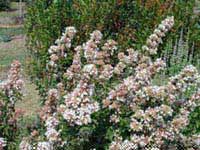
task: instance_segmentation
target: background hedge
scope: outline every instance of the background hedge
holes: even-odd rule
[[[83,42],[91,31],[97,29],[101,30],[106,37],[111,37],[121,44],[121,47],[125,47],[130,46],[140,50],[141,46],[145,43],[145,40],[159,22],[168,15],[174,15],[176,21],[175,26],[169,36],[170,41],[164,41],[162,46],[160,47],[159,56],[161,55],[166,58],[168,62],[168,66],[172,66],[170,59],[173,54],[173,47],[178,46],[177,41],[187,42],[187,49],[181,50],[181,52],[185,50],[183,58],[186,62],[190,60],[195,64],[199,57],[200,37],[199,22],[198,24],[199,16],[194,14],[195,0],[150,0],[145,1],[139,0],[134,1],[130,0],[123,1],[119,0],[100,1],[98,0],[82,0],[78,1],[68,0],[33,0],[27,11],[26,26],[25,24],[27,35],[27,45],[33,57],[31,59],[35,67],[31,70],[31,74],[41,78],[44,76],[44,66],[46,62],[48,47],[53,44],[55,39],[60,36],[65,26],[74,26],[78,29],[79,33],[76,39],[76,42]],[[183,54],[179,55],[178,57],[182,57]],[[171,45],[171,48],[168,46]]]
[[[0,0],[0,11],[9,9],[10,7],[10,0]]]

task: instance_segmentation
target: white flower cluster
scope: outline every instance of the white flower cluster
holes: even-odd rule
[[[78,125],[85,125],[89,123],[91,123],[91,114],[99,110],[99,104],[91,99],[93,94],[93,87],[92,85],[88,85],[87,82],[83,81],[80,81],[80,82],[74,90],[70,93],[65,96],[65,105],[61,105],[59,109],[63,116],[63,118],[69,122],[71,126]]]
[[[54,150],[53,145],[51,143],[47,142],[39,142],[37,146],[37,150]]]
[[[107,51],[111,51],[109,52],[112,56],[117,49],[117,42],[111,39],[109,40],[107,40],[107,41],[102,48],[102,50]]]
[[[189,86],[194,86],[200,83],[200,77],[198,73],[198,71],[194,66],[190,65],[188,66],[187,66],[183,69],[181,73],[175,76],[170,78],[170,84],[174,86],[176,91],[180,91],[184,92]]]
[[[165,35],[166,31],[167,32],[173,27],[174,23],[174,17],[172,16],[173,17],[168,17],[164,20],[161,23],[158,27],[158,28],[155,29],[152,35],[150,35],[146,42],[146,45],[145,45],[141,48],[145,51],[149,52],[151,54],[155,54],[157,53],[157,49],[159,44],[162,43],[162,39]]]
[[[99,45],[101,41],[102,37],[102,33],[100,31],[96,30],[97,31],[93,31],[93,33],[91,33],[90,39],[84,44],[83,45],[84,52],[84,56],[87,60],[88,63],[91,63],[100,65],[104,65],[104,64],[109,62],[110,60],[110,55],[113,55],[114,52],[117,48],[117,42],[111,39],[109,40],[100,48]]]
[[[24,138],[21,142],[19,146],[19,150],[55,150],[52,142],[46,141],[39,142],[34,144],[32,143],[31,145],[31,141],[27,139]]]
[[[200,106],[200,87],[194,95],[193,93],[193,95],[190,100],[191,101],[186,101],[186,106],[190,107],[190,110],[194,110],[195,107]]]
[[[170,78],[168,83],[164,86],[146,86],[141,89],[141,90],[136,92],[137,98],[138,100],[136,101],[145,102],[150,100],[152,101],[161,102],[165,100],[166,98],[170,103],[174,103],[175,101],[176,96],[181,95],[179,94],[183,92],[187,89],[192,86],[196,86],[200,83],[199,82],[200,77],[196,68],[190,65],[188,66],[186,66],[179,74],[175,76]]]
[[[142,89],[144,87],[150,84],[151,82],[151,80],[154,74],[161,70],[161,69],[165,67],[165,66],[164,62],[159,59],[153,63],[150,63],[149,66],[143,65],[139,65],[135,70],[135,75],[130,76],[125,79],[124,80],[121,84],[117,85],[113,91],[112,89],[109,93],[109,95],[103,102],[103,103],[105,107],[109,107],[111,109],[115,109],[119,110],[121,105],[121,103],[126,103],[126,104],[131,106],[133,102],[137,101],[136,93]],[[127,97],[129,93],[130,94],[129,97],[130,100],[127,101]]]
[[[82,72],[83,70],[84,75],[87,76],[87,75],[91,76],[95,76],[95,78],[98,74],[98,71],[96,67],[96,65],[92,64],[88,64],[84,66]]]
[[[86,59],[88,64],[86,66],[85,65],[83,69],[87,71],[90,71],[90,69],[94,69],[93,71],[96,71],[96,75],[98,72],[99,76],[99,79],[106,79],[107,80],[112,77],[114,68],[109,64],[108,63],[110,62],[110,58],[111,54],[109,53],[114,53],[114,51],[118,48],[116,47],[117,43],[113,40],[109,40],[101,47],[102,48],[98,47],[102,38],[102,34],[100,31],[96,30],[91,33],[90,38],[88,41],[81,46],[77,46],[75,49],[75,53],[72,64],[67,70],[63,77],[65,77],[70,80],[74,79],[76,80],[79,78],[81,78],[80,70],[82,69],[81,66],[82,65],[81,60],[81,51],[84,50],[84,56]],[[96,68],[96,65],[99,65],[99,69],[95,69]]]
[[[194,143],[198,146],[200,146],[200,134],[195,134],[197,135],[193,135],[192,139]]]
[[[114,71],[115,74],[120,75],[122,72],[123,74],[124,69],[128,66],[131,66],[132,68],[135,67],[136,63],[137,65],[140,57],[140,56],[139,52],[135,51],[134,49],[130,48],[131,49],[127,49],[128,55],[126,55],[122,52],[118,53],[118,55],[119,63],[115,66]]]
[[[103,69],[99,77],[101,79],[110,79],[112,77],[113,73],[113,69],[112,65],[108,64],[109,65],[105,65],[104,64]]]
[[[120,150],[122,143],[122,137],[116,137],[114,141],[113,140],[109,147],[109,150]]]
[[[96,30],[95,32],[94,30],[92,34],[91,32],[90,38],[84,45],[83,43],[84,55],[86,59],[87,59],[88,63],[92,63],[94,62],[96,58],[94,57],[97,55],[98,51],[99,50],[98,45],[100,42],[102,38],[102,33],[100,31]]]
[[[20,144],[19,146],[19,150],[55,150],[52,143],[44,141],[45,142],[38,142],[37,145],[34,146],[29,143],[27,139],[23,139]]]
[[[4,148],[7,144],[5,143],[7,143],[5,139],[1,137],[0,138],[0,150],[3,150],[3,146]]]
[[[5,103],[2,98],[0,101],[0,116],[4,114],[5,115],[8,117],[6,117],[8,122],[4,121],[6,120],[3,121],[3,118],[1,117],[2,119],[0,119],[0,124],[2,124],[1,120],[2,121],[8,123],[13,125],[14,126],[16,122],[17,116],[16,114],[15,116],[15,104],[18,99],[22,97],[20,97],[22,93],[22,88],[24,84],[24,82],[21,78],[21,72],[20,74],[21,69],[21,65],[19,61],[13,61],[13,64],[12,62],[11,67],[8,73],[8,75],[7,79],[1,82],[0,85],[0,92],[2,92],[3,96],[4,96],[10,101],[7,103]],[[4,123],[3,124],[4,126]]]
[[[71,66],[69,67],[64,75],[64,77],[65,77],[69,80],[71,80],[75,78],[75,79],[80,78],[81,62],[81,55],[80,57],[81,53],[80,55],[82,48],[82,46],[77,46],[75,49],[76,52],[73,58],[73,61]]]
[[[59,93],[57,89],[50,89],[48,93],[48,96],[46,102],[45,100],[45,105],[43,107],[41,112],[40,113],[40,118],[44,121],[48,120],[49,117],[53,116],[56,112],[57,108],[57,104],[59,97]]]
[[[43,111],[41,113],[41,118],[44,122],[45,121],[46,130],[45,135],[48,141],[52,143],[60,141],[60,136],[59,138],[60,132],[56,130],[57,125],[59,124],[59,120],[57,118],[57,102],[59,98],[59,91],[56,89],[50,89],[48,93],[48,98],[46,102],[45,101],[45,106],[43,107]]]
[[[48,141],[52,142],[56,142],[60,140],[59,138],[60,134],[56,129],[56,128],[59,123],[59,121],[53,116],[49,116],[45,122],[45,124],[47,131],[46,130],[45,135]]]
[[[31,144],[26,140],[28,139],[23,139],[20,144],[19,146],[19,150],[32,150],[33,148]]]
[[[94,41],[96,43],[100,43],[101,40],[103,36],[101,32],[98,30],[93,31],[90,35],[90,41]]]
[[[13,64],[12,62],[11,67],[8,74],[8,78],[4,81],[0,83],[0,88],[3,92],[9,99],[12,104],[16,103],[14,101],[14,92],[16,91],[20,93],[23,91],[21,91],[24,84],[24,82],[21,78],[21,73],[20,75],[21,69],[21,65],[19,61],[13,61]]]
[[[112,142],[109,147],[109,150],[137,150],[138,149],[137,145],[134,144],[128,140],[124,140],[123,142],[122,137],[115,137],[115,141]]]
[[[185,101],[179,99],[179,95],[189,88],[191,86],[198,86],[200,77],[197,70],[192,66],[186,66],[177,76],[170,78],[170,81],[166,85],[162,86],[152,86],[150,81],[146,86],[141,86],[144,88],[139,88],[139,86],[134,86],[135,88],[128,87],[128,85],[141,85],[136,83],[139,80],[133,80],[133,77],[128,77],[129,81],[128,84],[125,84],[127,81],[118,86],[117,91],[111,91],[109,96],[104,103],[108,108],[116,109],[120,116],[120,106],[123,104],[127,104],[127,106],[132,107],[132,109],[135,113],[131,118],[130,127],[132,131],[131,140],[129,141],[141,148],[145,148],[150,146],[151,144],[156,145],[160,148],[164,143],[164,141],[176,141],[182,139],[187,138],[181,134],[181,130],[187,126],[189,122],[189,114],[195,107],[199,105],[200,99],[200,93],[198,90],[189,100]],[[132,97],[132,104],[129,102],[127,102],[127,97]],[[128,90],[133,90],[137,94],[132,95],[133,91],[131,92]],[[151,103],[151,107],[147,105]],[[177,114],[173,112],[180,112]],[[148,67],[152,68],[151,65]],[[178,105],[178,107],[174,107]],[[146,107],[144,111],[144,107]],[[123,145],[123,141],[121,144]]]
[[[192,87],[198,87],[200,82],[200,76],[197,70],[194,66],[190,65],[185,67],[178,75],[171,77],[166,85],[158,86],[152,84],[152,81],[155,74],[164,69],[165,65],[164,61],[158,59],[154,62],[147,56],[140,56],[134,58],[138,59],[136,64],[137,66],[135,69],[135,74],[130,76],[125,79],[113,89],[109,93],[107,98],[103,101],[104,107],[107,107],[116,111],[114,116],[111,116],[111,122],[117,124],[120,117],[121,111],[121,106],[125,106],[130,108],[134,113],[130,119],[130,129],[132,130],[130,140],[122,140],[117,139],[111,143],[110,148],[111,149],[121,150],[119,146],[126,146],[125,142],[129,145],[134,145],[138,148],[145,149],[153,149],[156,144],[156,149],[162,149],[162,147],[166,141],[174,142],[183,140],[190,139],[186,137],[180,132],[189,124],[189,114],[195,107],[199,105],[200,98],[198,90],[190,99],[181,99],[182,94],[186,91]],[[145,50],[149,51],[149,54],[156,54],[158,44],[160,43],[161,39],[169,29],[173,26],[174,22],[173,17],[169,17],[163,21],[161,25],[159,25],[159,32],[157,28],[154,33],[147,41],[147,45]],[[118,56],[121,62],[128,62],[129,59],[124,59],[127,57],[121,52]],[[122,73],[126,65],[124,63],[122,68],[118,74]]]
[[[118,56],[119,60],[119,62],[116,66],[112,66],[110,63],[111,56],[112,56],[115,50],[117,50],[117,43],[113,40],[112,39],[108,40],[107,41],[102,47],[100,47],[100,43],[102,38],[102,34],[100,31],[96,30],[96,31],[92,32],[88,41],[81,46],[78,46],[74,49],[75,53],[72,64],[67,70],[64,74],[64,77],[71,81],[72,82],[81,78],[81,71],[82,67],[81,58],[81,52],[83,49],[84,53],[84,57],[86,58],[87,62],[87,64],[83,67],[87,70],[94,69],[93,71],[95,71],[98,76],[94,76],[101,82],[105,81],[103,80],[108,80],[115,74],[116,74],[120,75],[128,65],[132,67],[135,66],[138,62],[140,56],[138,52],[133,50],[134,49],[129,49],[127,50],[128,54],[128,56],[121,52]],[[96,66],[97,64],[98,68],[97,70]]]
[[[74,36],[76,33],[77,32],[75,28],[73,27],[67,27],[65,30],[65,31],[62,35],[60,39],[57,39],[55,43],[56,43],[56,45],[51,46],[48,51],[50,55],[50,60],[48,64],[52,67],[56,67],[57,66],[57,62],[59,59],[67,56],[66,49],[71,48],[71,42],[74,37]]]

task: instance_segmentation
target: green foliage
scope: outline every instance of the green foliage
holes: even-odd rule
[[[200,112],[200,107],[197,107],[194,111],[190,116],[190,122],[191,122],[187,128],[184,132],[186,134],[190,135],[195,133],[199,134],[200,132],[200,120],[199,122],[200,118],[200,114],[199,116]]]
[[[162,57],[166,60],[167,64],[167,69],[165,73],[165,74],[170,75],[174,75],[187,65],[192,64],[194,64],[199,70],[200,66],[197,62],[197,61],[200,57],[198,53],[194,51],[196,50],[194,49],[195,45],[195,42],[192,43],[190,37],[190,30],[186,31],[186,35],[184,37],[184,32],[183,27],[180,32],[180,35],[174,41],[176,42],[172,42],[172,40],[169,40],[164,48],[164,52],[162,55]],[[191,44],[193,45],[190,45]]]
[[[10,7],[10,0],[0,0],[0,11],[3,10],[9,9]]]
[[[16,124],[15,115],[15,108],[11,106],[9,97],[7,97],[1,90],[0,93],[0,100],[1,110],[0,127],[0,137],[4,137],[8,142],[7,141],[8,148],[9,150],[11,149],[15,149],[17,147],[16,143],[18,139],[17,138],[19,135],[19,131]],[[21,100],[22,95],[16,91],[14,91],[14,99],[13,97],[14,102]],[[14,112],[11,112],[12,111]]]
[[[23,34],[23,28],[0,28],[0,42],[10,42],[12,40],[12,36],[17,36],[15,35]]]
[[[3,35],[10,36],[8,37],[16,36],[22,34],[24,34],[24,29],[22,28],[0,28],[0,36]]]
[[[164,41],[162,46],[160,48],[159,56],[163,55],[162,49],[166,49],[168,43],[170,42],[174,45],[179,36],[179,32],[183,29],[183,39],[189,38],[188,49],[189,54],[193,50],[192,60],[193,64],[199,58],[195,55],[199,53],[199,42],[200,38],[198,21],[199,17],[193,13],[193,9],[195,5],[195,0],[185,1],[174,0],[172,1],[161,1],[159,2],[151,0],[151,3],[147,2],[141,2],[140,0],[134,1],[126,0],[128,1],[120,1],[114,0],[101,2],[99,1],[83,0],[79,1],[67,0],[36,0],[30,4],[27,13],[26,22],[27,44],[33,58],[31,63],[35,66],[31,71],[31,72],[41,79],[44,75],[45,70],[44,70],[47,57],[47,51],[50,45],[52,45],[54,41],[62,32],[65,26],[74,26],[79,30],[79,34],[75,42],[79,43],[84,41],[90,32],[96,29],[101,30],[106,37],[111,37],[120,43],[122,43],[121,47],[131,46],[138,50],[144,43],[147,36],[148,37],[154,27],[167,15],[174,15],[176,22],[174,30],[169,36],[170,41]],[[169,57],[173,54],[172,50],[169,50]],[[38,59],[40,64],[38,67]]]

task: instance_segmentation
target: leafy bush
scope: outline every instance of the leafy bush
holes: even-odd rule
[[[100,30],[107,37],[111,37],[121,43],[121,47],[133,46],[135,49],[139,49],[143,45],[145,40],[157,23],[159,23],[164,16],[171,15],[175,16],[176,20],[175,26],[173,32],[170,33],[170,40],[164,39],[163,45],[159,48],[158,57],[164,55],[162,49],[166,49],[170,42],[175,45],[182,29],[183,29],[183,38],[185,39],[188,34],[189,46],[188,53],[193,53],[191,62],[195,64],[199,57],[197,55],[199,52],[199,26],[198,24],[199,16],[194,14],[193,9],[195,5],[195,0],[185,1],[173,0],[175,1],[159,1],[155,0],[147,1],[143,1],[139,0],[135,1],[130,0],[124,1],[113,0],[104,2],[98,1],[83,0],[79,1],[65,0],[58,0],[54,1],[44,0],[35,0],[29,7],[27,11],[26,26],[27,40],[27,44],[31,53],[32,67],[31,74],[41,78],[45,78],[45,72],[44,68],[47,60],[46,52],[48,48],[58,36],[60,36],[65,26],[75,25],[75,26],[79,31],[78,35],[76,39],[76,43],[83,42],[88,34],[95,29]],[[169,57],[174,54],[171,48],[168,52]],[[171,61],[169,58],[167,65],[171,66]]]
[[[0,0],[0,12],[1,10],[5,10],[9,8],[10,8],[10,0]]]
[[[168,79],[167,83],[160,86],[152,83],[156,74],[162,71],[166,66],[165,62],[161,59],[152,59],[153,56],[157,54],[159,45],[168,32],[174,24],[174,17],[166,17],[147,39],[140,51],[136,51],[130,48],[122,52],[116,41],[109,39],[104,42],[102,33],[98,30],[93,31],[90,35],[90,39],[81,45],[76,46],[73,40],[77,30],[73,27],[67,27],[61,37],[48,50],[48,63],[46,64],[48,84],[47,96],[40,114],[41,126],[39,129],[32,132],[30,137],[24,138],[20,145],[20,149],[31,149],[34,145],[38,149],[76,150],[103,149],[117,150],[124,149],[180,149],[198,148],[198,143],[199,135],[193,135],[187,136],[182,133],[189,123],[189,114],[199,105],[200,95],[200,75],[195,67],[191,65],[187,66],[177,75],[173,76]],[[69,57],[73,57],[71,64],[69,64]]]

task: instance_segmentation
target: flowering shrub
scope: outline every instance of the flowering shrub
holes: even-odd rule
[[[23,81],[21,78],[21,74],[20,73],[21,69],[21,65],[19,61],[14,61],[11,65],[11,67],[8,74],[8,78],[7,79],[0,83],[0,149],[3,149],[7,144],[9,148],[13,148],[15,140],[17,133],[17,120],[21,114],[20,110],[16,110],[15,107],[16,102],[19,100],[21,100],[22,93]]]
[[[199,134],[192,137],[188,137],[182,134],[182,130],[189,124],[189,115],[199,103],[200,99],[200,76],[196,68],[191,65],[185,67],[178,75],[171,77],[165,85],[153,85],[154,77],[166,67],[165,62],[161,59],[153,60],[150,56],[157,53],[157,49],[163,38],[169,30],[173,27],[174,21],[174,17],[167,17],[154,31],[152,35],[150,35],[142,49],[142,53],[131,48],[127,49],[127,52],[120,52],[117,42],[111,39],[104,42],[103,37],[100,31],[96,30],[90,34],[90,39],[85,43],[76,47],[73,46],[72,41],[77,31],[74,27],[67,27],[61,38],[56,41],[55,45],[50,47],[49,51],[49,61],[47,64],[49,82],[54,82],[48,92],[46,100],[40,114],[40,118],[42,122],[41,129],[33,131],[30,137],[23,139],[20,145],[20,150],[28,150],[37,147],[37,150],[66,149],[87,149],[108,149],[112,150],[143,149],[170,149],[171,147],[192,148],[198,148]],[[74,54],[72,63],[69,68],[61,62],[66,58],[71,50]]]

